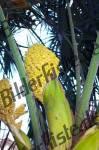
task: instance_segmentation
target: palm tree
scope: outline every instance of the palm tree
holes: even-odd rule
[[[12,31],[14,35],[18,29],[19,30],[23,28],[26,29],[31,30],[32,32],[36,37],[39,41],[40,43],[45,44],[42,40],[37,34],[34,30],[38,25],[47,26],[46,30],[48,30],[49,36],[48,40],[49,44],[49,48],[56,53],[56,54],[60,59],[60,67],[61,69],[59,78],[63,85],[67,96],[69,100],[73,112],[75,112],[76,106],[76,92],[77,94],[76,85],[76,78],[75,59],[73,51],[73,46],[71,33],[69,21],[69,16],[67,6],[67,2],[69,1],[63,0],[54,1],[48,0],[34,0],[36,1],[28,0],[10,0],[6,2],[5,0],[4,1],[0,0],[0,4],[2,7],[11,30]],[[72,18],[73,18],[74,28],[77,45],[80,63],[81,82],[82,88],[81,90],[83,90],[83,86],[85,82],[88,70],[89,65],[91,60],[94,49],[97,36],[97,32],[99,28],[99,5],[98,0],[94,2],[91,0],[84,1],[75,0],[71,6]],[[3,30],[2,26],[0,26],[0,57],[1,57],[0,61],[0,65],[4,74],[8,76],[8,75],[12,73],[11,66],[13,66],[16,64],[11,56],[11,51],[7,42],[7,40]],[[97,75],[94,83],[94,87],[91,95],[89,108],[91,104],[92,105],[94,106],[94,111],[96,110],[97,102],[96,103],[97,98],[96,97],[98,93],[99,86],[98,81],[99,83],[99,72],[97,72]],[[20,53],[22,56],[20,48],[22,46],[17,44]]]

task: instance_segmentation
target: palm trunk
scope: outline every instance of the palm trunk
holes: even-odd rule
[[[11,50],[12,55],[14,60],[20,76],[20,78],[24,86],[23,79],[25,79],[29,93],[29,94],[26,95],[26,98],[29,111],[30,115],[30,120],[31,118],[32,125],[34,136],[34,140],[36,147],[37,150],[44,150],[46,149],[44,143],[42,139],[42,133],[39,122],[36,105],[33,95],[30,89],[29,90],[27,75],[26,77],[26,72],[24,66],[24,65],[21,59],[18,48],[11,32],[9,26],[5,17],[2,9],[0,5],[0,20],[4,30],[5,34],[7,38],[7,41]],[[26,92],[27,92],[26,86],[25,88]]]

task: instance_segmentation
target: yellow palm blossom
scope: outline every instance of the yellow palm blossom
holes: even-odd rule
[[[20,122],[16,123],[16,119],[17,119],[22,115],[25,113],[26,113],[25,110],[25,106],[23,104],[16,108],[15,107],[15,102],[13,100],[13,96],[12,92],[11,87],[8,80],[6,79],[2,79],[4,80],[0,80],[0,120],[2,120],[6,125],[10,126],[11,123],[12,125],[18,127],[16,128],[20,128],[22,123],[23,122]]]
[[[58,67],[59,63],[59,60],[54,53],[47,48],[41,44],[34,44],[33,46],[28,49],[28,51],[25,56],[25,66],[26,70],[31,86],[33,92],[35,97],[39,99],[42,103],[43,101],[43,97],[42,95],[44,87],[46,84],[47,83],[53,78],[55,78],[59,75],[59,71]]]

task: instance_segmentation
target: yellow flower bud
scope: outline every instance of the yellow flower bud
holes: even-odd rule
[[[45,86],[51,79],[55,78],[59,75],[59,71],[58,67],[59,63],[59,60],[54,53],[47,48],[41,44],[34,44],[33,46],[28,49],[28,51],[25,56],[25,66],[26,70],[30,83],[31,87],[35,97],[38,98],[43,104],[43,90]]]

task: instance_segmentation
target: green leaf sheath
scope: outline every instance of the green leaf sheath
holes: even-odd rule
[[[70,108],[68,101],[65,96],[63,89],[59,81],[57,79],[49,82],[47,86],[45,87],[43,101],[44,99],[44,105],[48,121],[49,130],[50,134],[50,149],[48,150],[66,150],[66,148],[69,149],[71,147],[72,139],[71,131],[70,130],[73,124],[72,116]],[[53,145],[53,142],[52,133],[55,138],[55,141]],[[66,136],[65,129],[66,129],[68,133]]]

